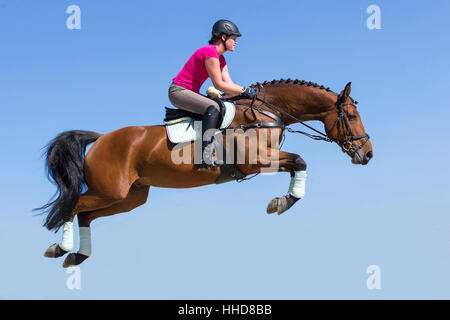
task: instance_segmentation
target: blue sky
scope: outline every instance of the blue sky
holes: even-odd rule
[[[448,120],[449,116],[448,90],[450,83],[448,1],[419,2],[403,1],[232,1],[222,2],[200,1],[133,1],[133,6],[123,1],[22,1],[0,0],[0,95],[2,154],[0,158],[1,200],[0,249],[3,257],[0,269],[0,299],[384,299],[450,299],[450,293],[449,136]],[[234,52],[225,54],[233,81],[244,86],[260,81],[284,78],[296,78],[320,83],[338,92],[352,80],[352,97],[359,101],[359,111],[374,148],[374,157],[368,166],[354,166],[336,145],[312,141],[305,137],[288,134],[283,150],[300,154],[309,163],[306,196],[282,216],[266,215],[265,210],[270,199],[286,193],[289,183],[288,174],[261,176],[244,183],[230,183],[183,190],[151,188],[147,203],[131,212],[96,220],[92,225],[93,255],[81,265],[81,290],[69,290],[66,285],[69,275],[61,266],[63,259],[51,260],[42,256],[48,246],[60,241],[61,233],[54,234],[41,227],[43,216],[35,217],[30,209],[44,204],[56,190],[45,178],[41,148],[58,133],[75,128],[105,133],[125,126],[161,124],[165,106],[170,106],[166,91],[172,79],[196,49],[207,44],[212,24],[221,17],[235,21],[243,35]],[[81,8],[81,30],[68,30],[66,8],[74,3]],[[366,8],[374,3],[381,8],[381,30],[368,30]],[[381,270],[381,290],[368,290],[366,268],[376,264]],[[211,84],[207,80],[201,92]]]

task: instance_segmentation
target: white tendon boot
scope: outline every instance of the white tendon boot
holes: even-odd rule
[[[81,227],[79,228],[80,242],[80,248],[78,252],[80,254],[82,254],[89,257],[91,254],[91,231],[90,227]]]
[[[288,195],[290,195],[296,198],[300,199],[304,197],[305,191],[306,175],[306,171],[295,171],[295,175],[291,178],[290,187],[289,185]]]
[[[291,207],[300,199],[304,197],[305,191],[306,171],[295,171],[294,175],[291,179],[290,184],[287,195],[282,197],[279,197],[272,199],[267,208],[267,213],[270,214],[276,212],[280,215]]]
[[[60,245],[59,244],[60,248],[67,252],[71,251],[73,248],[73,222],[65,222],[63,226],[63,230],[62,241]]]

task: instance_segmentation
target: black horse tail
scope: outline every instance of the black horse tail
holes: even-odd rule
[[[57,185],[57,191],[53,197],[54,200],[39,208],[32,209],[34,210],[41,210],[42,214],[48,212],[45,222],[43,226],[50,230],[57,232],[62,225],[70,218],[73,210],[85,186],[84,171],[84,158],[87,145],[97,140],[102,135],[91,131],[73,130],[61,133],[51,141],[45,148],[46,160],[46,169],[49,180]]]

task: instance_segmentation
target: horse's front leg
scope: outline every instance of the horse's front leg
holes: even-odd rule
[[[279,151],[278,167],[279,166],[278,172],[290,172],[291,179],[288,191],[286,195],[281,197],[277,197],[271,200],[267,208],[267,213],[270,214],[276,212],[280,215],[294,205],[299,199],[303,198],[305,193],[306,171],[306,163],[300,156],[296,154]]]

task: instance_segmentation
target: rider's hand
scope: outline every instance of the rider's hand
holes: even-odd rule
[[[216,98],[221,98],[223,95],[223,93],[214,87],[210,86],[207,90],[207,95],[213,98],[218,97]]]
[[[247,97],[251,99],[253,99],[255,98],[257,94],[257,90],[255,88],[247,87],[248,88],[244,88],[240,95],[243,96]]]

